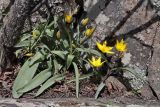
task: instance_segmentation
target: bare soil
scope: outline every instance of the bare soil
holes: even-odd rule
[[[44,92],[44,93],[37,97],[36,98],[37,99],[42,99],[59,98],[76,98],[75,82],[65,84],[65,82],[57,82],[57,83]],[[15,78],[17,74],[17,70],[19,69],[19,66],[14,66],[12,67],[14,68],[6,69],[4,73],[1,73],[0,78],[0,97],[5,98],[12,98],[12,86]],[[82,97],[87,98],[94,98],[95,96],[96,91],[99,84],[97,80],[93,77],[89,79],[80,80],[80,89],[79,96]],[[113,98],[123,96],[128,97],[132,97],[143,98],[140,96],[138,96],[131,92],[120,92],[118,91],[113,89],[112,92],[112,93],[105,87],[101,92],[99,96],[99,98]],[[30,99],[35,98],[35,97],[34,96],[38,89],[39,88],[35,89],[34,90],[23,95],[22,98],[25,98]],[[69,73],[68,75],[74,75]]]

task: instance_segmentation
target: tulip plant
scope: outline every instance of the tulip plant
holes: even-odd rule
[[[109,46],[106,41],[102,42],[102,43],[98,41],[93,44],[96,44],[96,48],[90,48],[90,42],[96,27],[92,26],[88,27],[89,22],[89,18],[84,18],[75,28],[74,23],[74,19],[71,15],[65,14],[64,16],[54,17],[53,22],[47,22],[41,23],[34,27],[32,32],[24,34],[20,40],[16,45],[17,51],[15,52],[16,56],[22,60],[22,66],[14,82],[12,93],[14,98],[19,98],[25,93],[30,91],[38,87],[38,90],[35,96],[38,96],[55,83],[60,81],[64,81],[64,83],[75,82],[76,84],[76,96],[79,97],[79,84],[80,80],[88,78],[91,76],[95,76],[98,75],[102,77],[100,69],[102,66],[107,65],[106,71],[114,71],[118,69],[114,62],[112,62],[108,59],[118,53],[123,57],[123,53],[127,51],[127,46],[123,39],[120,42],[118,39],[115,45],[116,52],[113,46]],[[66,77],[68,71],[73,71],[75,75],[73,76],[71,80],[67,80]],[[93,66],[93,70],[87,74],[83,74],[83,71],[85,71],[88,69],[86,67],[89,63],[92,68]],[[99,91],[96,92],[96,98],[98,97]]]
[[[80,71],[85,71],[86,69],[84,66],[89,63],[88,60],[93,55],[101,57],[104,55],[95,49],[93,49],[89,48],[89,43],[90,39],[92,39],[93,32],[95,31],[95,27],[88,28],[86,24],[89,24],[89,20],[88,18],[84,18],[78,25],[76,29],[74,29],[74,20],[72,16],[70,15],[63,15],[65,16],[58,17],[54,17],[53,21],[49,23],[49,22],[42,23],[34,27],[32,32],[30,33],[24,34],[20,41],[19,41],[15,47],[17,48],[16,55],[19,59],[21,54],[21,58],[24,62],[14,82],[12,93],[14,98],[18,98],[24,94],[25,93],[36,88],[40,88],[39,89],[35,95],[36,96],[40,95],[43,92],[58,81],[66,81],[66,74],[70,71],[74,71],[75,76],[69,81],[75,81],[76,85],[76,94],[78,98],[79,88],[79,82],[82,78],[83,77],[88,78],[88,75],[93,75],[93,73],[92,73],[85,75]]]

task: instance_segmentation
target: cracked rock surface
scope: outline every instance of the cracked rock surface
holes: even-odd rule
[[[148,2],[144,0],[111,0],[110,2],[106,0],[98,1],[99,0],[95,0],[89,4],[85,5],[88,12],[88,16],[93,20],[94,18],[98,25],[95,36],[99,36],[102,38],[110,34],[111,30],[112,32],[116,27],[122,20],[123,22],[121,25],[114,33],[116,35],[126,34],[127,35],[123,35],[127,37],[128,49],[127,53],[125,57],[124,64],[128,63],[127,64],[131,67],[134,68],[135,72],[136,73],[145,80],[147,80],[148,79],[151,86],[157,95],[156,95],[160,100],[160,65],[160,40],[160,25],[159,27],[160,22],[156,21],[144,29],[140,28],[142,30],[136,29],[140,26],[149,22],[153,18],[155,14],[155,10],[147,10],[146,7],[148,4]],[[125,76],[130,78],[132,79],[131,84],[131,86],[135,89],[140,89],[145,85],[141,81],[131,74],[126,72]],[[159,5],[158,6],[159,1],[153,0],[152,0],[152,4],[158,7]],[[87,2],[91,1],[93,0],[86,0]],[[132,34],[128,34],[131,30]],[[95,4],[98,7],[94,8]],[[105,6],[104,8],[104,4],[106,4]],[[128,57],[127,55],[128,53],[129,55]],[[89,8],[86,7],[89,6]],[[109,2],[108,4],[106,3]]]

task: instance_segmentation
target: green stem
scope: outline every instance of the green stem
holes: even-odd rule
[[[70,49],[70,54],[71,54],[73,49],[72,48],[72,41],[70,33],[69,34],[68,29],[65,29],[67,33],[69,39]]]

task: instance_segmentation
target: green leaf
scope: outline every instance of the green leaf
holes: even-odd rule
[[[58,16],[54,16],[54,20],[47,26],[47,28],[51,28],[52,27],[57,28],[59,26],[57,24]]]
[[[48,36],[53,37],[54,30],[46,29],[45,31]]]
[[[67,54],[63,51],[51,51],[52,53],[56,55],[65,60],[65,55]]]
[[[99,98],[98,97],[98,96],[104,87],[105,85],[103,82],[103,80],[99,85],[95,95],[95,99]]]
[[[65,76],[58,75],[54,75],[56,76],[52,77],[45,82],[41,87],[36,94],[37,97],[39,95],[46,90],[48,88],[54,84],[55,82],[60,81],[65,78],[63,77]]]
[[[31,59],[30,65],[32,65],[37,61],[41,59],[43,58],[41,57],[44,57],[41,52],[37,52]]]
[[[39,86],[49,78],[52,74],[50,70],[51,69],[46,69],[42,71],[38,74],[31,80],[30,80],[28,84],[27,84],[22,88],[18,90],[18,93],[24,93],[29,91]]]
[[[29,41],[31,40],[25,40],[27,41],[22,41],[16,44],[14,47],[18,47],[16,48],[21,47],[25,47],[30,46],[30,43],[34,41],[33,40]]]
[[[94,75],[94,72],[88,74],[84,74],[79,77],[79,80],[83,80],[84,79],[89,78]],[[74,78],[68,81],[66,82],[69,83],[76,81],[76,78]]]
[[[66,69],[68,69],[69,68],[75,56],[73,55],[69,55],[67,56]]]
[[[105,56],[103,54],[96,50],[88,48],[76,48],[77,51],[82,52],[90,53],[96,55],[100,57],[105,58]]]
[[[78,99],[79,95],[79,78],[80,76],[78,68],[75,62],[73,62],[74,69],[76,78],[76,96]]]
[[[18,90],[23,87],[27,84],[28,84],[28,83],[33,77],[34,76],[39,65],[39,63],[37,63],[31,66],[29,66],[30,62],[28,59],[23,65],[18,74],[14,82],[12,92],[14,98],[19,98],[22,94],[23,93],[19,94],[17,93],[17,89]]]
[[[22,55],[22,51],[23,49],[21,47],[19,50],[18,48],[15,52],[16,58],[18,58],[21,53]]]
[[[68,48],[69,48],[69,44],[67,40],[65,39],[64,38],[63,42],[62,42],[65,49]]]
[[[40,44],[42,45],[36,47],[39,47],[43,49],[48,49],[46,50],[50,51],[50,49],[46,44],[42,43]]]
[[[54,66],[54,74],[57,74],[60,69],[61,69],[62,65],[58,63],[56,59],[53,60]]]
[[[24,41],[30,38],[31,36],[29,33],[28,35],[24,35],[21,39],[20,41]]]
[[[48,62],[47,60],[48,69],[52,69],[52,65],[53,67],[52,62],[52,58],[50,57]]]

